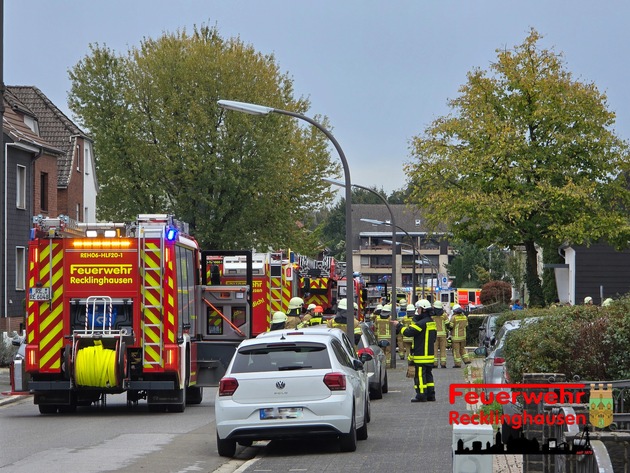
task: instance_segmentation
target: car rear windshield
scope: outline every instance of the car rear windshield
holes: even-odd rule
[[[243,347],[237,351],[232,369],[232,373],[246,373],[268,371],[276,371],[322,369],[331,369],[331,363],[326,345],[313,343],[270,343],[268,344]]]

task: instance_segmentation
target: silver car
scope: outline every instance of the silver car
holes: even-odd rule
[[[356,442],[367,438],[367,427],[369,420],[369,394],[361,361],[351,357],[338,338],[327,334],[307,334],[294,332],[287,336],[279,331],[275,337],[271,335],[242,341],[220,382],[215,401],[216,436],[218,453],[222,456],[234,456],[237,444],[248,445],[257,440],[288,439],[307,436],[320,438],[325,435],[337,437],[341,451],[356,451]]]
[[[367,373],[370,395],[371,399],[381,399],[384,393],[388,393],[388,385],[387,366],[385,354],[383,350],[383,341],[379,342],[369,325],[365,323],[360,324],[362,332],[360,337],[356,337],[358,355],[362,360],[366,360],[364,366]],[[370,355],[367,359],[364,355],[366,354]]]

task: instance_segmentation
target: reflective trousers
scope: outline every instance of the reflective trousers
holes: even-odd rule
[[[420,365],[416,363],[415,367],[414,386],[416,393],[416,397],[420,399],[430,400],[435,398],[435,389],[434,380],[432,372],[433,366],[424,364]]]
[[[439,361],[440,366],[445,368],[447,359],[446,350],[446,335],[442,336],[437,336],[434,346],[434,352],[435,358],[434,367],[437,367]]]

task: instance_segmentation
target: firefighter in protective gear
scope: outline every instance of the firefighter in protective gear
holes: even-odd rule
[[[381,313],[383,306],[382,304],[378,304],[374,310],[373,314],[372,315],[371,322],[374,324]]]
[[[310,325],[309,320],[313,317],[314,313],[314,310],[316,306],[314,303],[310,303],[307,307],[306,312],[303,316],[300,324],[298,324],[298,328],[302,328],[302,327]]]
[[[379,344],[383,349],[385,356],[386,365],[391,368],[391,343],[392,329],[390,319],[392,308],[391,304],[386,304],[382,309],[380,314],[376,320],[375,319],[374,331]]]
[[[271,325],[269,330],[271,331],[284,329],[286,324],[287,319],[287,315],[283,312],[282,311],[278,311],[273,314],[271,321]]]
[[[346,333],[347,331],[348,316],[353,314],[348,312],[348,302],[346,297],[338,302],[337,306],[337,310],[334,318],[328,320],[326,324],[328,327],[335,328],[339,328]],[[359,325],[359,321],[354,317],[352,317],[354,324],[354,329],[355,339],[361,335],[361,328]]]
[[[289,302],[287,315],[288,319],[286,323],[286,329],[296,329],[301,322],[302,310],[304,303],[303,299],[299,297],[293,297]]]
[[[448,317],[443,308],[443,304],[439,301],[435,301],[433,304],[432,318],[436,326],[436,340],[434,350],[435,358],[434,367],[438,367],[438,361],[441,368],[446,368],[447,359],[446,350],[446,325],[448,321]]]
[[[316,325],[322,324],[324,323],[323,316],[323,310],[322,306],[316,306],[313,311],[313,315],[308,321],[307,325],[313,326]]]
[[[403,324],[398,324],[397,329],[401,331],[404,336],[413,337],[410,359],[413,364],[415,369],[414,382],[414,388],[417,394],[410,402],[418,402],[435,401],[435,386],[432,372],[434,360],[434,348],[436,335],[435,324],[431,318],[432,312],[431,303],[425,299],[420,299],[417,304],[418,308],[412,322],[408,327],[404,327]]]
[[[403,335],[402,330],[398,333],[402,336],[404,348],[404,352],[408,360],[408,364],[411,368],[413,365],[411,358],[413,340],[413,336],[407,336]],[[402,323],[404,328],[409,327],[413,322],[414,318],[416,314],[416,310],[415,305],[412,310],[409,310],[409,305],[406,314],[407,315],[403,318]],[[411,374],[411,370],[408,370],[408,377],[413,377],[415,372]]]
[[[451,332],[453,356],[454,360],[454,367],[462,367],[462,361],[466,364],[470,363],[467,351],[465,347],[466,341],[466,330],[468,323],[468,319],[463,309],[458,305],[453,306],[453,312],[451,320],[451,324],[452,328]]]
[[[410,355],[411,339],[407,338],[409,349],[405,343],[405,337],[403,337],[402,333],[398,332],[396,338],[399,358],[402,360]],[[405,314],[403,317],[399,317],[398,319],[404,326],[409,326],[415,314],[415,306],[412,304],[407,304]]]

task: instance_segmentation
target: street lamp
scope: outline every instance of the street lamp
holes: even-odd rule
[[[341,147],[333,135],[324,127],[321,124],[310,118],[301,114],[265,106],[255,104],[226,100],[219,100],[218,105],[224,109],[256,115],[267,115],[271,113],[276,113],[293,117],[305,121],[309,123],[321,131],[332,143],[338,153],[341,160],[344,172],[345,182],[346,244],[346,296],[348,300],[348,304],[352,307],[355,299],[353,267],[352,230],[352,202],[351,181],[349,167],[348,163]],[[350,340],[354,341],[354,323],[347,323],[347,335]]]
[[[375,225],[384,225],[401,230],[410,239],[414,254],[414,260],[416,253],[416,247],[414,238],[404,229],[393,222],[393,218],[391,223],[381,221],[373,219],[360,219],[361,221],[374,224]],[[415,263],[412,267],[412,303],[415,303],[417,299],[416,294],[416,278]],[[394,248],[398,244],[395,242],[395,238],[393,238],[391,243]],[[396,235],[396,232],[392,230],[392,235]],[[424,289],[423,291],[423,299],[424,297]]]
[[[414,263],[422,265],[422,274],[423,296],[424,298],[425,282],[425,275],[424,266],[428,264],[435,273],[436,277],[437,278],[439,274],[439,270],[438,269],[433,263],[432,261],[425,256],[424,255],[420,255],[421,259],[420,260],[416,260]],[[434,285],[432,283],[431,288],[434,289]]]
[[[391,298],[392,304],[392,314],[395,313],[396,304],[394,302],[396,274],[396,253],[395,244],[392,244],[392,294]],[[392,224],[395,224],[394,214],[387,200],[380,194],[372,189],[356,184],[352,184],[352,186],[368,191],[378,196],[386,206],[390,214]],[[391,346],[392,353],[390,357],[390,362],[391,368],[396,368],[396,331],[392,329],[391,332]],[[342,187],[346,187],[346,185],[342,183],[325,178],[321,179],[329,184]],[[396,237],[394,232],[393,240],[394,242]]]
[[[415,259],[417,255],[416,247],[414,242],[412,238],[412,243],[408,244],[401,242],[395,242],[391,240],[381,240],[385,243],[390,244],[394,246],[398,245],[411,247],[413,256],[412,273],[412,287],[413,285],[412,294],[412,303],[416,303],[416,263]],[[424,286],[422,292],[422,297],[424,300]]]

